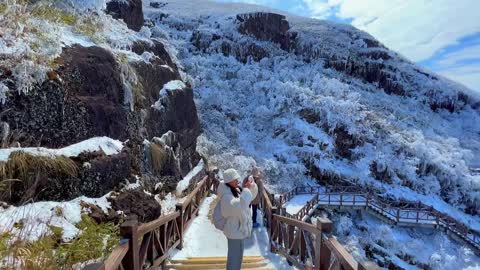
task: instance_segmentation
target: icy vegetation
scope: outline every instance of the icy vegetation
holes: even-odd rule
[[[4,103],[9,91],[15,90],[21,92],[26,93],[45,80],[48,72],[53,70],[59,65],[55,61],[61,53],[63,47],[79,44],[86,46],[99,46],[111,50],[119,60],[124,59],[128,64],[128,59],[138,60],[136,55],[129,50],[135,40],[142,40],[149,42],[150,33],[147,28],[139,32],[131,31],[123,22],[114,19],[101,10],[105,7],[105,0],[93,0],[71,1],[67,0],[53,1],[36,1],[32,4],[22,0],[8,0],[0,2],[0,51],[5,65],[12,67],[11,71],[14,76],[15,81],[0,81],[0,102]],[[131,77],[124,77],[125,88],[129,87]]]
[[[464,104],[452,113],[443,109],[434,110],[419,99],[428,99],[420,93],[413,93],[409,96],[386,94],[383,89],[324,66],[324,58],[309,62],[294,54],[287,53],[271,42],[260,42],[238,33],[235,29],[235,14],[252,10],[248,5],[229,14],[218,11],[207,3],[201,4],[196,13],[188,14],[189,1],[174,1],[166,5],[161,11],[169,15],[163,18],[152,31],[155,35],[168,34],[178,51],[177,56],[189,75],[196,91],[197,102],[204,127],[204,138],[200,141],[208,154],[217,156],[217,161],[224,160],[224,166],[235,164],[241,167],[256,162],[261,164],[275,184],[288,188],[292,181],[298,183],[306,178],[307,168],[314,166],[324,172],[337,174],[363,185],[371,185],[383,191],[393,187],[406,187],[417,193],[441,198],[463,210],[467,203],[477,209],[480,196],[480,178],[468,169],[480,155],[479,125],[480,115],[470,104]],[[261,46],[270,56],[254,62],[250,57],[244,64],[232,56],[216,52],[215,42],[203,52],[191,43],[193,33],[197,29],[214,35],[227,36],[237,42],[248,40]],[[335,44],[345,44],[343,33],[330,42],[339,27],[350,36],[367,34],[346,26],[334,26],[322,21],[294,18],[292,27],[297,30],[304,30],[303,35],[311,34],[300,41],[316,40],[328,35],[322,45],[326,51],[336,49]],[[427,84],[447,90],[434,92],[436,96],[447,96],[468,90],[436,75],[437,80],[425,81],[421,74],[412,79],[418,84]],[[399,57],[398,69],[409,70],[417,67]],[[244,155],[247,159],[223,158],[238,154]],[[160,11],[150,9],[150,17],[155,18]],[[412,88],[416,85],[406,84],[404,89]],[[314,33],[315,26],[322,31]],[[401,196],[410,196],[404,192]]]
[[[286,45],[268,41],[261,41],[252,36],[239,33],[241,22],[237,14],[262,11],[273,12],[265,8],[251,5],[210,3],[206,1],[165,1],[160,9],[152,8],[146,3],[146,16],[156,22],[151,31],[153,36],[167,39],[177,51],[176,56],[193,86],[204,133],[199,140],[199,149],[221,168],[233,166],[246,173],[252,164],[261,165],[268,176],[268,186],[279,191],[286,191],[294,185],[313,182],[313,178],[328,182],[334,179],[345,179],[389,197],[423,202],[453,216],[473,228],[480,229],[480,176],[471,169],[477,167],[480,156],[480,130],[479,97],[465,87],[425,70],[386,48],[369,35],[350,26],[324,21],[301,18],[285,14],[292,30],[296,32],[295,45]],[[443,260],[451,256],[469,265],[470,255],[463,256],[435,246],[432,251]],[[288,46],[294,46],[295,50],[290,52]]]
[[[355,257],[365,257],[367,253],[373,254],[379,264],[383,267],[387,268],[394,265],[401,267],[401,269],[437,269],[441,270],[456,269],[467,269],[471,270],[480,268],[480,258],[474,254],[472,250],[464,247],[458,246],[456,242],[442,233],[428,229],[416,228],[404,228],[392,227],[386,224],[374,217],[368,214],[361,215],[353,211],[351,212],[336,213],[331,220],[334,222],[334,233],[339,239]]]
[[[480,124],[480,97],[464,87],[421,68],[386,48],[371,36],[350,26],[286,15],[290,29],[281,20],[279,27],[281,34],[266,28],[263,33],[255,33],[259,28],[247,24],[249,19],[262,23],[262,13],[246,14],[263,11],[281,13],[257,6],[238,4],[220,4],[203,0],[187,1],[143,1],[146,23],[138,33],[128,29],[125,23],[104,13],[107,0],[79,0],[39,1],[7,0],[0,3],[0,57],[6,74],[0,73],[0,103],[4,104],[15,93],[30,93],[46,80],[61,80],[54,71],[60,66],[56,61],[64,48],[78,44],[86,47],[98,46],[111,52],[119,66],[125,104],[133,112],[140,79],[130,64],[139,61],[149,64],[155,57],[150,51],[134,54],[131,50],[136,40],[152,45],[151,37],[159,39],[179,70],[181,81],[176,78],[158,87],[158,102],[152,105],[161,112],[165,96],[176,96],[183,88],[193,87],[203,132],[198,141],[198,151],[209,158],[209,164],[220,168],[235,167],[244,175],[255,165],[262,167],[267,177],[267,188],[280,193],[300,184],[333,183],[340,179],[369,188],[386,197],[422,202],[448,214],[476,230],[480,230]],[[454,266],[465,269],[474,269],[480,263],[471,251],[450,240],[443,234],[424,230],[392,228],[372,218],[353,215],[336,215],[336,234],[356,257],[391,261],[400,268],[429,267],[433,269],[450,269]],[[81,202],[99,205],[105,213],[110,206],[105,196],[98,199],[82,197],[66,202],[39,202],[16,207],[6,206],[0,210],[0,233],[7,231],[16,237],[35,240],[47,234],[55,234],[56,227],[62,227],[60,240],[69,241],[78,235],[83,212],[88,211]],[[105,137],[91,139],[62,149],[32,148],[12,148],[0,150],[0,161],[8,160],[11,152],[18,150],[41,156],[78,156],[80,152],[102,150],[106,155],[117,154],[123,149],[122,142]],[[165,214],[173,211],[177,199],[172,193],[161,199],[157,194],[156,198]],[[180,193],[192,182],[190,174],[183,178],[176,191]],[[128,185],[132,190],[141,186],[137,178],[137,183]],[[299,202],[292,202],[292,212],[300,206]],[[194,169],[193,174],[205,165],[201,163]],[[173,71],[169,65],[161,65],[165,69]],[[367,246],[376,250],[369,252],[364,250]],[[275,20],[275,15],[265,20]],[[401,253],[408,248],[410,253]]]

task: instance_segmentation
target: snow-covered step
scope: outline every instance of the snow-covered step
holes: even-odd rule
[[[226,265],[227,257],[191,257],[182,260],[174,259],[169,261],[167,265],[166,269],[186,270],[201,269],[225,269]],[[266,270],[268,269],[272,270],[275,268],[269,267],[269,263],[264,257],[260,256],[245,256],[243,259],[242,269],[262,270]]]

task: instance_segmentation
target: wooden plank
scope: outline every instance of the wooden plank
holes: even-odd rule
[[[299,228],[303,230],[305,230],[311,233],[315,233],[317,232],[317,228],[311,224],[306,223],[298,220],[286,217],[281,216],[276,214],[274,214],[273,217],[280,222],[283,223],[289,224]]]
[[[227,259],[226,257],[189,257],[186,259],[176,259],[178,260],[173,259],[169,260],[169,263],[174,264],[213,264],[226,263]],[[260,256],[253,256],[251,257],[245,257],[243,258],[243,262],[258,262],[263,261],[266,259],[264,257]]]
[[[190,204],[190,203],[195,196],[195,195],[204,187],[202,186],[207,184],[208,176],[209,175],[207,175],[199,182],[198,183],[194,190],[187,196],[183,202],[184,207],[186,207],[186,205]]]
[[[142,241],[139,252],[139,259],[140,265],[143,265],[145,261],[149,245],[151,240],[152,232],[148,232],[150,233],[145,234],[142,240]]]
[[[298,261],[297,258],[290,255],[283,249],[280,249],[276,252],[278,253],[284,257],[296,267],[296,268],[304,270],[305,269],[306,269],[305,265]]]
[[[344,247],[334,238],[329,238],[325,243],[325,244],[336,256],[340,262],[342,266],[343,269],[348,270],[357,270],[358,268],[358,262],[354,259],[352,255],[346,251]]]
[[[174,265],[170,265],[166,268],[171,269],[185,270],[196,269],[202,270],[205,269],[221,269],[225,267],[227,263],[222,263],[220,264],[187,264],[183,265],[183,264]],[[241,269],[251,269],[268,266],[267,265],[269,264],[266,262],[254,262],[250,263],[242,263],[242,265]]]
[[[116,269],[120,266],[123,259],[127,253],[129,248],[129,243],[130,242],[126,241],[125,242],[119,245],[115,248],[113,250],[107,259],[105,260],[104,265],[104,269],[107,270],[112,270]],[[103,268],[99,268],[98,270],[99,270]]]
[[[89,264],[82,268],[82,270],[105,270],[106,268],[105,269],[105,264],[100,262],[99,263],[95,263]]]
[[[170,255],[168,251],[167,253],[166,253],[160,257],[156,258],[151,267],[147,268],[150,270],[156,270]],[[181,242],[178,240],[173,244],[169,250],[169,251],[175,249],[178,245]]]
[[[130,270],[140,270],[139,257],[139,247],[138,243],[139,241],[138,226],[138,222],[135,220],[130,220],[120,225],[120,233],[123,238],[129,239],[129,248],[122,263],[124,267]]]
[[[180,215],[179,211],[163,216],[155,220],[148,223],[143,224],[138,227],[138,232],[140,236],[142,236],[148,232],[149,232],[156,229],[162,225],[163,225],[175,219]]]

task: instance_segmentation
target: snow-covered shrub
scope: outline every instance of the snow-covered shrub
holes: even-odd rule
[[[150,30],[146,28],[140,33],[134,32],[126,27],[124,23],[114,19],[101,10],[105,5],[105,0],[92,0],[72,1],[68,0],[48,1],[44,0],[36,1],[21,1],[9,0],[7,5],[1,6],[0,19],[0,49],[4,57],[4,66],[9,68],[12,72],[16,90],[21,93],[27,93],[42,83],[46,78],[46,72],[57,68],[56,60],[62,52],[62,48],[74,44],[89,46],[95,45],[110,49],[114,52],[118,50],[130,50],[132,43],[136,40],[149,38]],[[126,101],[130,100],[128,93],[135,92],[138,88],[129,70],[123,67],[126,88],[132,91],[126,91],[127,95]],[[6,98],[2,95],[0,100],[4,102]]]
[[[4,104],[6,100],[8,95],[9,89],[4,83],[0,82],[0,101],[3,105]]]
[[[80,233],[76,238],[69,242],[62,242],[63,228],[46,223],[44,226],[48,227],[49,233],[42,234],[38,239],[31,241],[26,241],[23,239],[17,239],[11,232],[5,231],[0,232],[0,268],[5,269],[57,269],[61,270],[73,269],[80,264],[92,260],[102,258],[110,254],[111,251],[119,242],[118,228],[110,223],[97,224],[94,220],[86,215],[82,215],[81,220],[76,226]],[[18,228],[24,224],[17,224]]]
[[[350,234],[353,226],[353,223],[351,218],[345,215],[342,215],[335,224],[335,230],[338,235],[346,236]]]

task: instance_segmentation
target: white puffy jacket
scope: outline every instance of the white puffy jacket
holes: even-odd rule
[[[221,210],[222,216],[226,219],[226,223],[223,232],[226,237],[230,239],[245,239],[250,237],[252,230],[252,224],[251,211],[249,206],[253,198],[255,198],[258,192],[258,188],[256,184],[253,184],[250,189],[248,188],[243,188],[243,190],[238,198],[234,197],[229,187],[225,185],[222,181],[219,185],[217,192],[217,196],[220,196]]]

